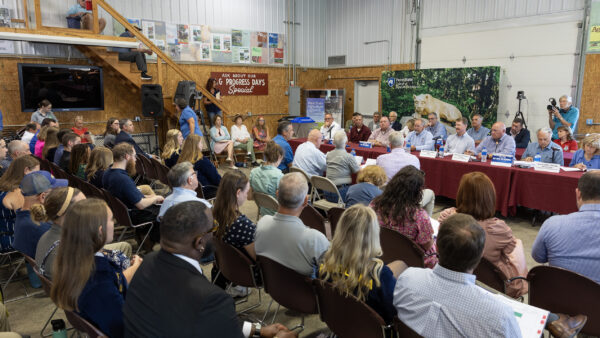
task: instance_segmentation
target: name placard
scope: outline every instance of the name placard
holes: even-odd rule
[[[432,150],[421,150],[419,156],[421,157],[432,158],[436,158],[437,156],[437,152]]]
[[[452,160],[454,161],[469,162],[471,156],[466,154],[458,154],[456,153],[452,155]]]
[[[511,167],[515,158],[511,155],[509,155],[496,153],[494,154],[493,155],[491,165],[498,166]]]
[[[372,148],[373,146],[374,145],[370,142],[366,141],[360,141],[359,143],[359,147],[368,148]]]
[[[546,172],[559,173],[560,171],[560,164],[553,163],[549,163],[537,162],[535,163],[534,164],[534,170],[537,171],[542,171]]]

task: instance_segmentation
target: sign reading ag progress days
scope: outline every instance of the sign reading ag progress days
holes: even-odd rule
[[[244,73],[222,72],[211,72],[211,78],[216,79],[216,86],[220,91],[222,96],[229,95],[268,95],[268,74],[264,73]]]

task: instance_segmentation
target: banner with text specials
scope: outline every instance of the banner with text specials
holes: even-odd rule
[[[247,73],[225,72],[211,72],[211,78],[216,79],[216,86],[214,86],[220,90],[222,96],[231,95],[268,95],[268,73]]]

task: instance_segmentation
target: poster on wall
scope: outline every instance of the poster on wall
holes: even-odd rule
[[[592,0],[591,7],[589,19],[589,27],[587,48],[587,52],[595,53],[600,52],[600,0]]]
[[[311,118],[316,122],[324,122],[325,104],[325,98],[306,98],[306,116]]]
[[[165,22],[160,21],[146,20],[142,20],[142,26],[141,26],[143,34],[149,39],[160,49],[164,52],[166,51],[166,26]],[[147,55],[147,59],[156,60],[157,58],[156,54]]]
[[[228,95],[268,95],[268,74],[264,73],[248,73],[226,72],[211,72],[211,78],[216,79],[216,88],[218,88],[223,96]]]
[[[500,67],[491,66],[489,67],[430,69],[397,71],[382,71],[381,87],[382,110],[386,115],[391,111],[396,111],[402,123],[411,118],[426,118],[431,111],[437,113],[440,120],[448,130],[454,132],[453,123],[463,116],[469,119],[475,114],[481,114],[484,118],[484,125],[489,128],[497,119]]]

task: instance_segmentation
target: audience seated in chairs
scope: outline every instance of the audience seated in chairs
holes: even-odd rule
[[[66,213],[61,233],[61,237],[53,268],[53,283],[51,291],[51,298],[57,306],[65,310],[76,312],[94,325],[101,331],[112,337],[123,337],[123,321],[122,308],[125,300],[128,284],[143,260],[136,255],[130,260],[120,253],[104,250],[104,246],[113,240],[114,230],[113,213],[104,201],[97,199],[86,199],[75,203]]]
[[[116,138],[117,135],[121,132],[119,120],[116,118],[109,118],[107,122],[106,128],[104,133],[103,134],[104,138],[103,143],[104,146],[110,148],[114,147]]]
[[[79,115],[74,118],[74,126],[69,129],[76,134],[81,137],[81,142],[84,143],[88,143],[93,144],[94,142],[93,135],[89,132],[88,128],[84,127],[83,116]]]
[[[52,162],[57,165],[59,165],[61,159],[64,152],[64,146],[62,142],[62,140],[65,134],[70,133],[71,133],[71,130],[67,129],[62,129],[57,133],[57,137],[59,141],[59,144],[56,149],[54,153],[54,157],[52,159],[48,159]]]
[[[38,140],[38,136],[41,131],[41,128],[48,126],[53,127],[58,127],[58,125],[57,121],[53,118],[44,118],[41,123],[40,128],[36,133],[31,139],[29,143],[30,151],[33,154],[35,154],[35,148]]]
[[[129,119],[126,118],[119,120],[120,127],[120,131],[121,130],[115,139],[114,144],[117,145],[121,143],[127,143],[133,146],[137,155],[138,154],[149,158],[155,156],[148,154],[142,150],[134,139],[131,135],[134,131],[134,127],[133,122]]]
[[[60,168],[66,172],[68,172],[69,168],[71,153],[73,147],[78,144],[81,144],[81,138],[74,133],[70,132],[63,135],[62,140],[63,147],[64,149],[58,164]]]
[[[108,170],[113,163],[113,154],[110,148],[102,147],[95,147],[91,152],[89,157],[89,161],[85,169],[85,180],[87,181],[99,189],[103,188],[102,179],[105,171]]]
[[[71,153],[69,165],[67,172],[68,173],[81,179],[86,180],[85,170],[87,165],[89,161],[90,153],[90,147],[86,144],[78,144],[73,147]]]
[[[16,214],[14,240],[13,246],[18,251],[32,258],[35,257],[37,245],[39,240],[44,233],[50,229],[50,223],[45,222],[39,223],[35,222],[31,216],[31,208],[37,204],[43,204],[45,198],[50,190],[57,187],[67,186],[67,180],[55,180],[48,171],[36,171],[25,176],[22,181],[20,186],[21,192],[24,197],[24,203],[21,209],[17,210]],[[38,289],[41,285],[41,282],[29,264],[27,264],[28,273],[31,286]]]
[[[334,136],[333,142],[335,146],[335,150],[329,151],[326,155],[326,162],[327,166],[326,171],[326,177],[334,183],[343,199],[346,198],[346,193],[349,187],[352,183],[352,174],[357,173],[360,168],[356,160],[356,158],[346,151],[346,144],[348,140],[346,133],[342,131],[338,131]],[[334,203],[338,203],[338,197],[336,194],[325,192],[325,196],[327,200]]]
[[[283,176],[280,181],[277,197],[279,209],[275,215],[262,217],[258,223],[255,238],[255,250],[257,255],[264,256],[273,260],[305,276],[315,276],[319,258],[329,248],[329,242],[323,233],[308,227],[299,219],[299,215],[308,203],[308,184],[302,174],[295,172]]]
[[[267,143],[271,140],[264,116],[259,115],[255,125],[252,130],[252,134],[254,141],[254,147],[258,150],[263,151],[265,148]]]
[[[399,171],[407,165],[411,165],[420,170],[420,162],[417,156],[407,153],[404,149],[404,143],[405,139],[401,132],[392,132],[389,137],[391,152],[388,154],[383,154],[377,157],[376,161],[377,165],[383,168],[387,175],[387,182]]]
[[[447,218],[440,226],[437,241],[439,252],[439,263],[434,269],[408,268],[399,275],[394,292],[394,302],[399,320],[423,337],[469,336],[474,337],[521,337],[521,331],[512,308],[499,301],[495,295],[475,284],[474,270],[478,265],[483,254],[485,242],[485,232],[473,217],[465,214],[457,213]],[[556,337],[573,337],[585,324],[587,317],[579,315],[574,317],[550,313],[546,321],[546,328]]]
[[[40,131],[37,136],[37,140],[34,147],[34,155],[39,158],[43,158],[43,150],[48,132],[50,128],[57,128],[49,126],[45,126],[40,129]]]
[[[236,169],[233,150],[234,144],[228,132],[226,127],[222,123],[222,117],[219,115],[214,115],[213,125],[210,129],[210,139],[211,137],[210,146],[211,150],[216,154],[220,154],[226,151],[227,153],[227,157],[226,161],[231,164],[229,168]]]
[[[168,209],[177,204],[188,201],[198,201],[204,203],[209,209],[213,206],[207,201],[197,197],[196,190],[198,186],[198,181],[197,174],[190,162],[182,162],[173,166],[168,173],[168,178],[169,182],[173,188],[173,192],[165,198],[160,208],[158,218],[162,218]]]
[[[172,129],[167,132],[166,138],[166,142],[161,153],[161,157],[166,167],[171,168],[177,163],[181,150],[184,140],[181,132],[177,129]]]
[[[371,208],[359,204],[347,209],[342,215],[329,249],[324,255],[319,270],[319,277],[332,283],[343,294],[354,294],[360,300],[365,302],[370,306],[384,319],[387,324],[391,323],[396,314],[396,310],[393,304],[393,292],[397,277],[407,266],[401,261],[395,261],[386,265],[378,257],[382,255],[382,251],[379,236],[379,226],[375,212]]]
[[[203,140],[202,136],[197,135],[189,135],[184,142],[181,153],[178,160],[178,163],[188,162],[192,163],[197,174],[198,181],[202,186],[203,193],[205,199],[211,199],[215,197],[217,188],[221,181],[221,177],[217,170],[210,160],[209,158],[205,158],[202,153],[203,145]]]
[[[137,272],[135,278],[127,291],[128,295],[123,309],[125,328],[125,336],[158,336],[189,337],[197,336],[216,337],[283,337],[295,337],[294,333],[288,331],[281,323],[261,327],[248,322],[236,326],[236,316],[233,299],[218,287],[210,283],[202,271],[199,262],[203,257],[208,257],[213,253],[212,234],[216,229],[211,212],[205,204],[195,201],[187,201],[171,207],[164,215],[161,226],[161,250],[147,255],[143,264]]]
[[[250,158],[252,162],[252,166],[258,166],[260,165],[256,162],[256,158],[254,150],[254,143],[252,138],[246,127],[243,123],[243,117],[237,113],[234,117],[234,124],[231,128],[231,138],[234,142],[234,149],[240,149],[246,151],[246,155]]]
[[[26,124],[24,132],[22,136],[21,137],[21,141],[28,145],[28,147],[31,140],[35,135],[37,131],[37,126],[35,123],[31,122],[31,123]]]
[[[157,195],[144,195],[136,186],[130,175],[135,174],[136,153],[132,145],[128,143],[122,143],[117,145],[112,149],[113,155],[113,164],[111,168],[105,171],[102,179],[103,187],[106,190],[125,204],[129,210],[129,214],[133,224],[141,224],[147,222],[155,222],[160,208],[155,204],[163,202],[163,196]],[[150,235],[150,239],[155,242],[159,242],[159,234],[158,227],[154,226]]]
[[[569,166],[577,168],[584,170],[593,169],[600,169],[600,134],[595,133],[587,136],[582,140],[581,144],[581,148],[575,152]]]
[[[600,230],[598,226],[600,221],[600,171],[590,171],[580,177],[576,191],[576,199],[579,210],[571,214],[552,216],[544,222],[534,242],[532,249],[532,256],[536,262],[564,268],[578,273],[600,283],[600,269],[598,265],[600,261]]]
[[[60,143],[58,137],[59,129],[55,127],[51,127],[47,129],[46,134],[44,145],[42,149],[41,158],[45,159],[49,161],[53,161],[56,151]]]
[[[384,227],[400,232],[418,244],[425,252],[425,266],[432,269],[437,263],[436,249],[433,237],[434,231],[431,224],[430,218],[426,211],[421,207],[420,202],[422,199],[422,190],[425,182],[424,173],[413,166],[409,165],[400,170],[388,183],[385,188],[383,194],[374,199],[371,205],[378,215],[379,224]]]
[[[273,141],[268,141],[264,152],[265,160],[261,166],[261,167],[252,169],[250,176],[250,184],[253,191],[267,194],[275,198],[277,198],[276,192],[278,188],[280,179],[285,175],[278,168],[284,156],[284,151],[278,144]],[[276,210],[267,209],[261,207],[260,212],[261,215],[275,215]]]
[[[8,156],[8,149],[5,140],[0,138],[0,176],[3,174],[10,164],[10,161],[7,162],[5,161]]]
[[[382,194],[381,188],[386,184],[387,176],[384,170],[380,166],[374,165],[369,165],[359,171],[357,178],[357,184],[351,185],[347,191],[346,196],[346,208],[358,203],[365,205],[369,205],[372,201],[375,198]]]
[[[456,212],[473,216],[484,230],[486,234],[483,257],[499,268],[508,279],[518,276],[526,277],[528,272],[525,259],[523,244],[521,240],[514,237],[511,228],[502,220],[494,217],[496,206],[496,193],[493,183],[483,172],[471,172],[462,176],[457,193],[456,203],[457,207],[443,210],[440,214],[438,219],[440,223]],[[528,285],[526,281],[517,279],[506,285],[506,292],[510,297],[517,298],[528,292]]]
[[[322,142],[322,135],[320,131],[316,129],[312,129],[309,133],[307,141],[299,145],[296,151],[293,161],[293,166],[301,169],[310,177],[314,175],[323,176],[327,165],[326,160],[326,156],[320,149]]]
[[[8,144],[7,149],[7,153],[2,161],[0,161],[1,172],[0,175],[1,176],[6,172],[12,162],[16,159],[22,156],[27,155],[31,155],[28,144],[20,140],[13,140]]]

